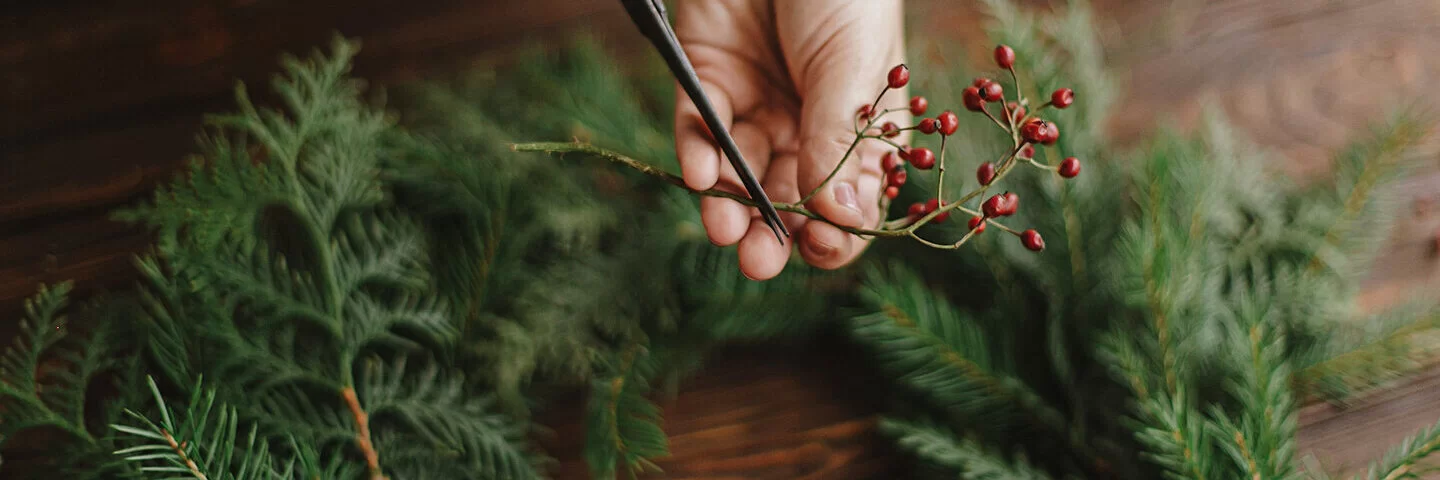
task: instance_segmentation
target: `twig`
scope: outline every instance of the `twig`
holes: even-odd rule
[[[356,439],[357,446],[365,457],[370,480],[388,480],[388,477],[384,475],[379,463],[379,456],[373,445],[370,432],[368,414],[363,410],[353,387],[345,387],[342,391],[342,395],[354,418],[357,430]]]
[[[688,187],[680,177],[630,157],[592,145],[583,143],[545,142],[513,144],[511,150],[519,152],[541,152],[558,154],[571,153],[579,153],[600,158],[632,168],[643,173],[660,179],[698,195],[725,198],[733,200],[747,206],[754,207],[758,205],[747,197],[716,189],[697,190]],[[829,223],[846,232],[857,235],[879,237],[898,237],[908,235],[904,230],[866,229],[837,225],[820,215],[805,208],[802,203],[775,203],[776,210],[803,215],[811,219]]]
[[[200,470],[198,466],[186,453],[183,445],[177,443],[174,437],[166,429],[160,429],[162,435],[169,445],[172,450],[176,453],[186,466],[195,479],[200,480],[208,480],[208,477]]]

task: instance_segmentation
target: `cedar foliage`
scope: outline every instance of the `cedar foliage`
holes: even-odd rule
[[[586,459],[597,479],[637,475],[668,453],[656,392],[697,369],[713,346],[840,331],[871,352],[895,406],[880,426],[929,478],[1326,478],[1296,458],[1296,408],[1316,394],[1337,401],[1398,371],[1407,336],[1429,328],[1436,317],[1427,303],[1379,314],[1359,328],[1352,318],[1354,283],[1391,223],[1386,185],[1404,173],[1408,151],[1432,126],[1422,117],[1402,114],[1336,158],[1334,182],[1304,187],[1283,185],[1261,169],[1265,157],[1212,113],[1196,135],[1166,129],[1131,153],[1108,148],[1101,127],[1119,98],[1083,2],[1041,15],[989,0],[992,40],[1016,47],[1027,91],[1073,86],[1078,102],[1053,116],[1066,130],[1057,147],[1040,149],[1041,161],[1079,155],[1088,166],[1076,180],[1028,174],[1006,186],[1027,200],[1015,223],[1032,225],[1053,240],[1039,256],[996,231],[950,254],[880,240],[850,273],[821,273],[797,264],[769,283],[748,282],[735,271],[734,253],[706,242],[693,197],[640,174],[604,165],[509,151],[514,140],[580,138],[676,172],[669,128],[669,81],[655,65],[628,74],[591,44],[399,92],[404,126],[347,74],[358,45],[343,39],[305,59],[287,58],[273,84],[280,108],[260,109],[240,86],[237,113],[213,117],[191,170],[116,218],[145,225],[156,234],[155,248],[135,262],[145,278],[134,297],[78,310],[93,326],[84,336],[67,336],[67,284],[42,288],[28,305],[21,335],[0,360],[0,439],[44,429],[63,437],[43,463],[70,478],[544,478],[548,459],[531,444],[532,412],[564,392],[586,392]],[[1406,478],[1440,443],[1440,428],[1429,428],[1394,448],[1367,471],[1366,478]],[[960,65],[915,71],[915,90],[944,106],[979,73]],[[997,154],[990,125],[966,115],[955,149],[961,171]],[[116,386],[109,408],[89,408],[106,380]]]

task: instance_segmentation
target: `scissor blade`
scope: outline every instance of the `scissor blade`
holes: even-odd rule
[[[681,87],[696,106],[710,131],[740,178],[751,199],[755,201],[763,219],[782,244],[789,233],[775,208],[741,154],[738,147],[704,92],[697,75],[669,25],[661,0],[620,0],[640,30],[651,42],[665,60]]]

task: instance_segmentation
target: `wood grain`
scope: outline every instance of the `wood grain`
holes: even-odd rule
[[[234,80],[257,84],[273,72],[277,55],[323,46],[332,30],[365,40],[356,73],[384,84],[400,84],[501,54],[525,40],[561,38],[579,28],[602,33],[621,49],[637,43],[617,3],[607,0],[441,1],[404,3],[358,0],[340,8],[326,2],[267,0],[89,2],[59,0],[5,5],[0,13],[0,316],[10,319],[36,283],[75,279],[82,293],[124,287],[135,279],[129,258],[147,244],[140,232],[105,220],[110,210],[139,198],[181,166],[203,113],[229,109]],[[1440,76],[1440,4],[1427,0],[1092,0],[1104,24],[1108,60],[1126,76],[1126,94],[1109,127],[1118,145],[1133,145],[1159,125],[1194,126],[1202,101],[1213,101],[1272,152],[1272,168],[1304,179],[1324,175],[1329,153],[1398,106],[1434,109],[1430,87]],[[904,478],[901,463],[873,433],[876,400],[864,393],[869,378],[843,375],[859,356],[851,352],[813,348],[801,351],[729,350],[665,405],[674,456],[662,462],[669,478]],[[1428,375],[1345,413],[1314,406],[1303,415],[1302,446],[1332,466],[1353,468],[1411,430],[1440,418],[1440,380]],[[1440,287],[1440,266],[1434,246],[1440,225],[1440,158],[1428,151],[1424,167],[1400,187],[1414,205],[1366,280],[1362,307],[1382,308],[1419,289]],[[940,0],[911,0],[912,7],[930,12],[911,26],[977,41],[981,22],[971,6]],[[548,421],[557,431],[548,444],[562,461],[558,478],[581,478],[579,402]]]

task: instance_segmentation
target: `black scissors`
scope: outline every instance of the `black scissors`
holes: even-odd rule
[[[774,207],[740,153],[731,135],[726,129],[702,88],[699,80],[688,58],[682,49],[667,19],[667,15],[661,0],[620,0],[639,29],[657,49],[668,65],[681,87],[697,107],[703,119],[741,180],[751,199],[756,202],[763,219],[782,243],[789,234]]]

